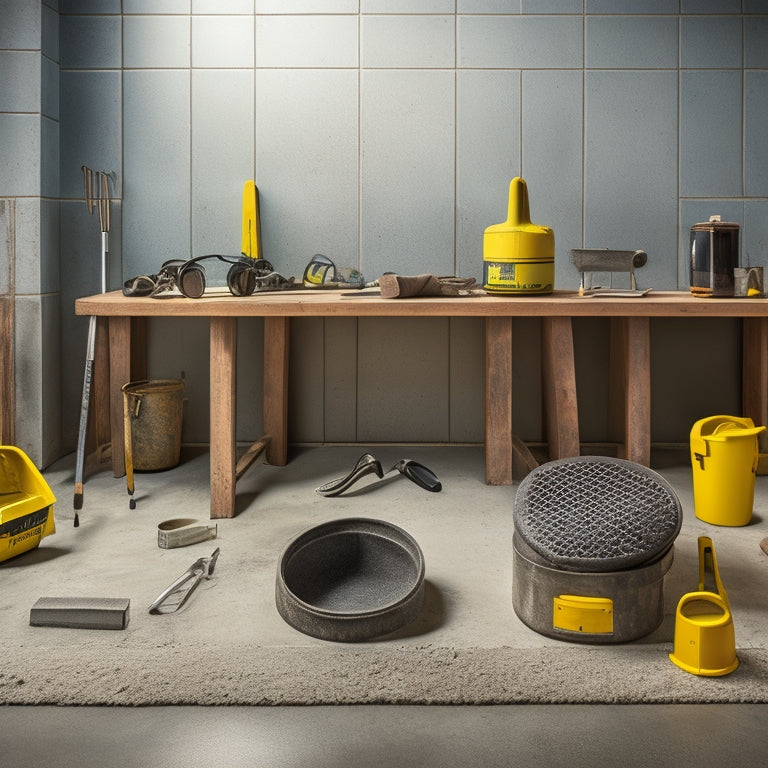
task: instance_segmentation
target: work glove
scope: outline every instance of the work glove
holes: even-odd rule
[[[386,273],[378,280],[382,298],[407,298],[421,296],[447,296],[451,297],[460,296],[480,295],[484,294],[483,289],[477,286],[475,278],[464,278],[453,276],[437,276],[430,274],[425,274],[414,276],[404,276],[391,273]]]

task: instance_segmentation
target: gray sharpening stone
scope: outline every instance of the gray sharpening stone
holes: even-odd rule
[[[40,597],[30,610],[30,626],[48,626],[89,629],[124,629],[128,626],[130,600],[125,598],[61,597]]]

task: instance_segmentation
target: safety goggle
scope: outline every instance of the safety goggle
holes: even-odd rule
[[[321,254],[315,254],[305,268],[303,278],[303,285],[307,288],[364,288],[365,282],[362,273],[355,268],[337,268],[331,259]]]
[[[174,277],[176,286],[183,295],[189,298],[199,298],[203,296],[207,283],[205,266],[201,261],[219,261],[229,266],[226,278],[226,285],[233,296],[248,296],[265,287],[263,283],[267,283],[269,288],[273,290],[280,287],[282,282],[292,285],[292,281],[287,281],[274,271],[272,264],[266,260],[237,256],[233,257],[216,254],[210,254],[191,259],[181,263],[174,261],[166,262],[162,267]]]

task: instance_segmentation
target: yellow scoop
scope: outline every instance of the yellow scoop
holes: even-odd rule
[[[699,578],[698,591],[685,594],[679,601],[676,612],[673,652],[669,656],[673,663],[687,672],[702,676],[724,676],[735,670],[739,663],[736,653],[734,626],[726,592],[720,580],[714,545],[710,537],[698,537],[699,557]],[[713,576],[715,592],[706,588],[707,575]]]

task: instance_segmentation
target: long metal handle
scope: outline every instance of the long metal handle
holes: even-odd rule
[[[699,564],[699,578],[698,591],[704,591],[713,592],[719,595],[727,606],[728,600],[727,594],[722,584],[717,563],[717,559],[713,542],[711,538],[702,536],[698,538]]]
[[[90,316],[88,340],[84,375],[76,460],[74,502],[75,515],[74,522],[75,527],[79,527],[79,517],[77,513],[83,507],[83,486],[88,417],[93,370],[96,330],[96,316]],[[110,199],[108,174],[102,171],[96,173],[94,191],[94,172],[84,164],[81,168],[84,181],[85,201],[89,214],[93,214],[94,202],[98,210],[101,235],[101,293],[107,292],[107,274],[109,251],[108,237],[110,226]]]
[[[107,293],[107,281],[108,263],[109,255],[108,232],[104,231],[102,234],[102,253],[101,276],[101,293]]]
[[[98,202],[99,220],[102,238],[102,249],[101,290],[104,294],[107,290],[107,279],[109,248],[110,214],[110,205],[109,178],[107,173],[98,170],[97,174]]]
[[[83,481],[85,457],[85,445],[87,434],[88,417],[92,379],[92,375],[95,350],[96,324],[97,320],[96,316],[90,316],[84,376],[76,459],[75,478],[74,507],[76,511],[74,524],[76,528],[80,525],[77,510],[82,509],[83,499]]]
[[[108,233],[110,230],[110,205],[111,201],[109,187],[109,178],[108,174],[104,172],[100,172],[101,184],[100,197],[104,204],[104,224],[103,231]]]

